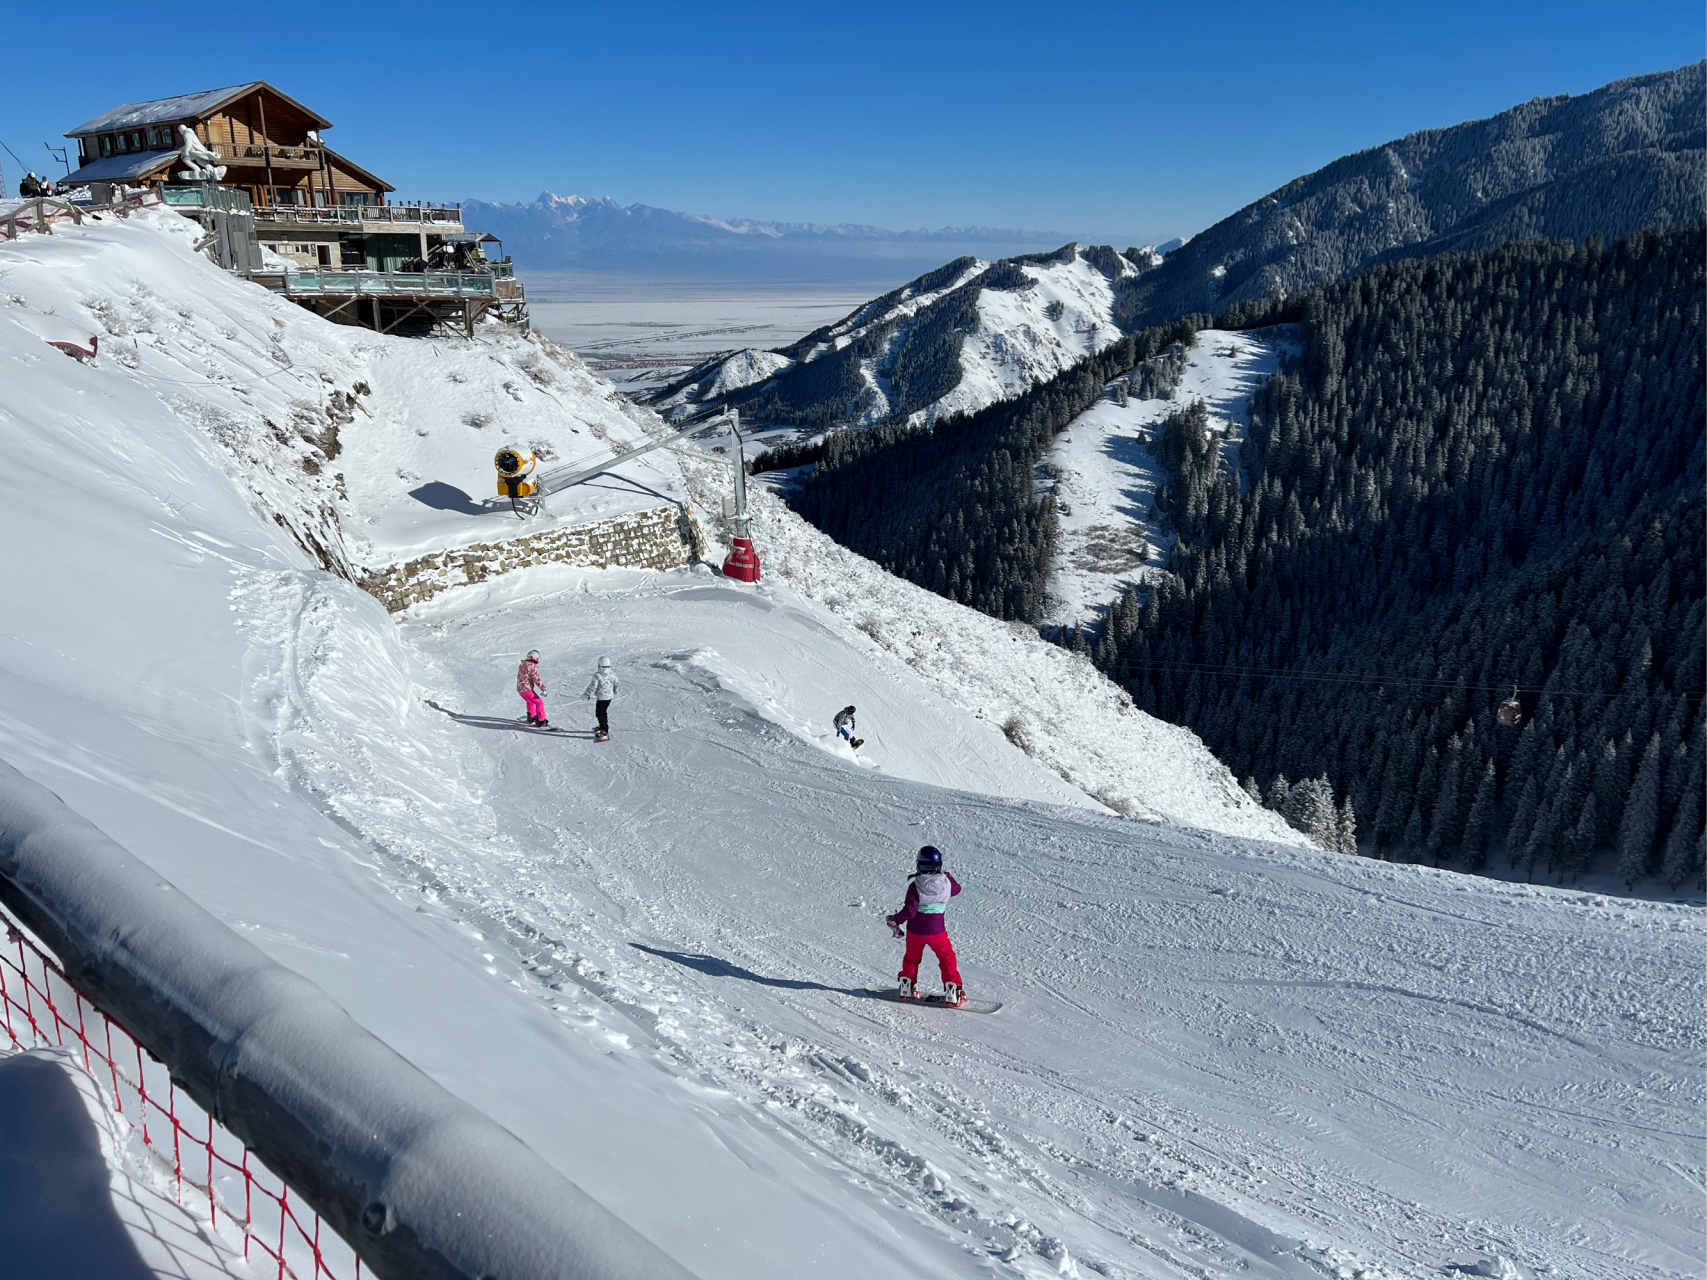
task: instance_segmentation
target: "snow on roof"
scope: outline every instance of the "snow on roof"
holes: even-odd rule
[[[226,100],[261,86],[264,82],[256,81],[236,86],[200,91],[195,93],[118,106],[67,132],[64,136],[75,137],[112,130],[192,118],[211,110]]]
[[[118,155],[95,160],[71,173],[66,181],[80,184],[92,181],[115,181],[139,178],[151,173],[162,165],[174,160],[183,154],[181,149],[173,149]]]

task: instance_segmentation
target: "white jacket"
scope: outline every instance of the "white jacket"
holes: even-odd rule
[[[584,692],[584,697],[593,697],[599,700],[608,700],[614,697],[618,689],[618,681],[611,668],[599,668]]]

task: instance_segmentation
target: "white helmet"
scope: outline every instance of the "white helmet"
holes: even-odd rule
[[[605,656],[601,656],[598,661],[598,665],[599,669],[608,669],[613,666],[609,658]]]
[[[526,657],[537,661],[540,656],[538,649],[533,649],[528,651]]]

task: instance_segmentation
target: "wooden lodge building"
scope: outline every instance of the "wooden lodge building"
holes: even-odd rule
[[[79,162],[67,185],[118,184],[159,187],[166,201],[192,217],[213,203],[234,206],[230,193],[253,213],[254,239],[292,265],[289,272],[230,262],[224,264],[330,318],[380,329],[422,331],[437,321],[460,318],[470,330],[485,313],[527,326],[522,290],[507,262],[488,262],[484,246],[494,238],[466,232],[458,205],[387,204],[394,186],[327,146],[322,136],[332,122],[263,81],[115,107],[65,133],[79,144]],[[205,193],[209,181],[226,190],[216,202]],[[209,164],[224,168],[223,177],[206,179]],[[201,148],[192,148],[181,131],[189,130]]]

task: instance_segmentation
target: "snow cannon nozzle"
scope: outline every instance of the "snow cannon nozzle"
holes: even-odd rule
[[[520,504],[519,499],[536,498],[537,484],[529,479],[538,461],[532,453],[513,448],[503,448],[494,455],[494,463],[497,474],[497,492],[499,497],[509,497],[512,509],[519,515],[537,510],[538,502]]]

